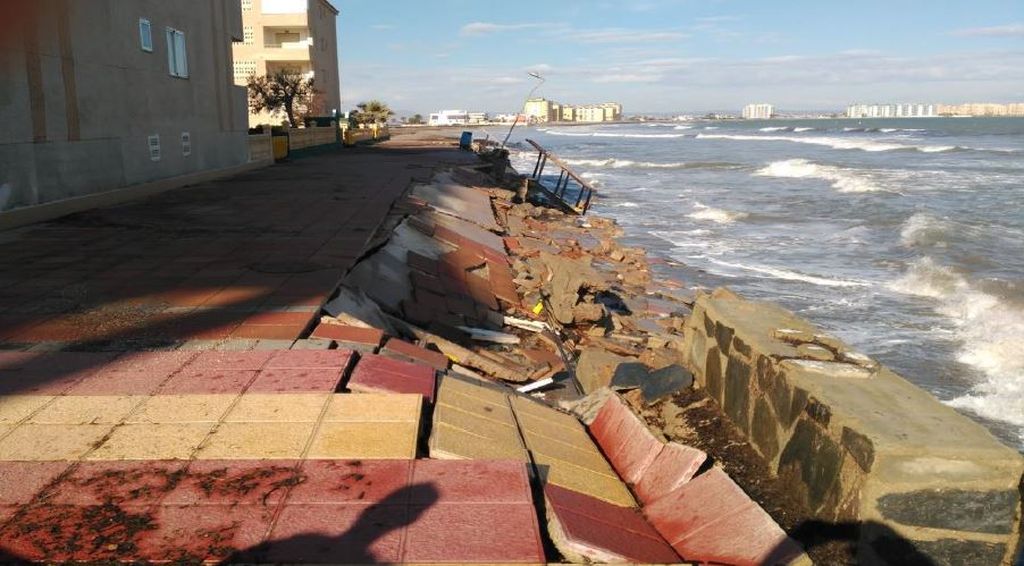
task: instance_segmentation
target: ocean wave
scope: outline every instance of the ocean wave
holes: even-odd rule
[[[748,217],[749,213],[731,211],[709,207],[698,202],[693,206],[696,210],[688,215],[689,218],[714,222],[720,224],[729,224],[741,219]]]
[[[549,135],[579,137],[595,137],[618,138],[651,139],[664,139],[685,137],[685,134],[631,134],[603,132],[571,132],[556,130],[550,130],[546,132]]]
[[[791,128],[786,126],[780,126],[778,127],[765,127],[759,128],[759,131],[766,132],[787,131],[791,131]]]
[[[629,201],[624,202],[614,203],[613,202],[612,206],[622,208],[638,208],[640,205],[637,203]]]
[[[869,282],[863,281],[831,278],[827,277],[807,274],[785,269],[767,266],[748,265],[708,258],[708,261],[722,266],[765,275],[775,279],[803,282],[821,286],[836,287],[862,287],[871,286]]]
[[[724,139],[740,141],[782,141],[826,146],[836,149],[854,149],[871,152],[909,150],[914,150],[924,152],[942,152],[960,149],[970,149],[957,146],[923,146],[907,145],[856,138],[846,138],[811,136],[776,136],[768,135],[764,136],[754,135],[710,134],[698,133],[696,139]]]
[[[678,125],[673,128],[675,130],[683,130],[692,129],[693,127],[694,126],[686,125]]]
[[[637,161],[613,158],[605,159],[564,159],[565,163],[576,166],[585,167],[628,168],[673,169],[727,169],[744,167],[740,164],[725,162],[668,162],[664,163]]]
[[[975,385],[969,393],[951,400],[950,405],[972,411],[984,417],[1007,422],[1024,427],[1024,383],[1019,379],[1024,371],[1024,351],[1019,347],[1024,340],[1024,310],[1019,303],[1014,303],[979,288],[953,269],[939,264],[929,257],[924,257],[911,264],[902,276],[890,284],[890,288],[898,292],[936,300],[936,311],[951,320],[956,328],[956,337],[961,343],[957,360],[981,372],[985,379]]]
[[[832,187],[841,192],[853,192],[860,193],[881,191],[885,190],[868,180],[839,167],[815,164],[805,159],[792,159],[773,162],[756,172],[755,175],[769,177],[792,178],[812,178],[826,180],[832,182]]]
[[[797,127],[793,129],[793,131],[799,133],[801,132],[812,131],[816,130],[816,128],[810,127]]]

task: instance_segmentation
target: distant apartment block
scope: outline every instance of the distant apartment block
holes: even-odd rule
[[[0,211],[79,197],[91,197],[110,190],[141,185],[173,186],[173,179],[196,179],[206,174],[236,170],[248,163],[246,92],[232,83],[231,42],[244,40],[239,0],[206,0],[202,2],[169,2],[162,0],[51,0],[14,3],[19,9],[5,18],[0,44],[0,174]]]
[[[436,113],[431,113],[429,117],[428,124],[433,126],[467,125],[469,122],[469,112],[462,110],[443,110]]]
[[[621,120],[622,116],[622,104],[611,102],[589,105],[566,105],[543,98],[533,98],[526,101],[524,113],[528,121],[541,123],[554,122],[609,122]]]
[[[775,110],[772,104],[763,103],[747,104],[742,110],[742,117],[745,119],[770,119],[775,114]]]
[[[933,104],[913,103],[897,103],[895,104],[853,104],[847,107],[846,114],[847,118],[909,118],[934,117],[938,115],[937,106]]]
[[[937,105],[937,114],[941,116],[989,116],[1024,117],[1024,103],[997,104],[993,103],[969,103],[955,105],[941,104]]]
[[[308,113],[319,116],[328,116],[342,113],[341,103],[336,23],[338,12],[327,0],[241,0],[244,40],[234,46],[234,84],[244,86],[252,75],[266,75],[282,70],[297,72],[313,79],[317,92],[311,108],[305,109]],[[249,116],[250,125],[282,123],[284,116],[263,113]]]

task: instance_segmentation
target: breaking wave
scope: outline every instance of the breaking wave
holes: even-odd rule
[[[880,191],[885,190],[866,179],[856,175],[847,170],[832,166],[815,164],[805,159],[792,159],[773,162],[756,172],[755,175],[770,177],[791,178],[812,178],[826,180],[832,182],[832,187],[841,192],[854,192],[859,193]]]
[[[585,137],[627,138],[648,139],[655,139],[678,138],[685,137],[685,134],[632,134],[620,133],[598,132],[570,132],[555,130],[549,130],[545,134],[560,136]]]
[[[729,211],[710,207],[698,202],[694,206],[696,210],[688,215],[689,218],[714,222],[720,224],[729,224],[741,219],[748,217],[749,213]]]
[[[928,153],[952,151],[959,149],[970,149],[957,146],[936,146],[926,145],[922,146],[908,145],[862,139],[852,139],[832,137],[809,136],[805,137],[799,136],[774,136],[715,134],[698,133],[695,138],[702,139],[725,139],[741,141],[782,141],[818,145],[830,147],[837,149],[854,149],[871,152],[907,150],[914,150]]]
[[[605,159],[564,159],[565,163],[576,166],[586,167],[629,168],[672,169],[731,169],[744,167],[740,164],[725,162],[668,162],[664,163],[637,161],[613,158]]]
[[[831,278],[806,274],[790,270],[765,266],[754,266],[708,258],[710,262],[723,266],[750,272],[766,275],[772,278],[793,281],[799,281],[821,286],[838,287],[863,287],[870,286],[870,282]]]
[[[936,311],[951,320],[956,328],[956,336],[961,343],[957,360],[982,372],[985,377],[966,394],[949,401],[952,406],[972,411],[984,417],[1024,426],[1024,382],[1020,379],[1024,371],[1024,349],[1019,348],[1024,339],[1024,307],[981,289],[951,268],[938,264],[929,257],[923,257],[910,265],[904,275],[890,284],[890,288],[898,292],[936,300]]]

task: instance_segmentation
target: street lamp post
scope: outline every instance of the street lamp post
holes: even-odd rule
[[[535,92],[546,80],[538,73],[531,71],[527,73],[528,75],[539,81],[534,86],[529,93],[524,101],[522,109],[525,109],[525,105],[532,97]],[[517,113],[515,118],[507,134],[502,143],[502,149],[504,149],[516,125],[517,125],[520,113]]]

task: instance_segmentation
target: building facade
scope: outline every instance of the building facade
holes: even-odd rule
[[[439,112],[430,114],[428,124],[433,126],[467,125],[469,122],[469,113],[464,110],[443,110]]]
[[[585,122],[590,123],[619,121],[622,117],[622,104],[611,102],[589,105],[568,105],[541,98],[528,99],[524,108],[524,114],[529,122],[541,123],[554,122]]]
[[[342,114],[336,25],[338,12],[327,0],[241,0],[244,36],[243,41],[234,46],[234,80],[236,85],[245,86],[250,76],[272,74],[286,69],[313,79],[316,92],[311,108],[304,109],[306,113],[318,116],[338,115]],[[249,115],[250,125],[267,124],[281,124],[285,119],[283,114],[272,115],[265,112]]]
[[[232,41],[241,41],[243,33],[239,0],[188,2],[100,0],[49,0],[45,2],[14,2],[23,9],[0,13],[4,33],[0,35],[0,197],[0,211],[90,195],[125,187],[235,167],[248,163],[248,147],[245,92],[232,81]]]
[[[936,105],[936,111],[939,116],[977,116],[981,117],[990,116],[997,117],[1001,116],[1006,117],[1024,117],[1024,103],[997,104],[995,103],[968,103],[955,105],[943,104]]]
[[[934,117],[938,115],[936,105],[919,103],[898,103],[894,104],[854,104],[847,107],[846,114],[847,118],[905,118]]]
[[[769,119],[773,117],[775,113],[775,109],[772,104],[762,103],[756,103],[754,104],[749,104],[744,107],[741,114],[744,119]]]

